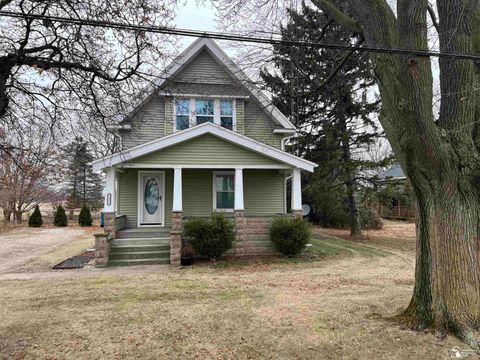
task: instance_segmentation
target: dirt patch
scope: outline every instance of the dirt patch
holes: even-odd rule
[[[37,228],[21,227],[0,235],[0,274],[18,271],[47,270],[52,265],[85,249],[84,245],[88,244],[93,245],[93,233],[99,229],[70,227],[60,228]],[[74,247],[83,241],[81,248],[72,253],[68,248],[65,255],[59,253],[60,259],[54,257],[50,259],[47,255],[66,247]],[[27,266],[33,262],[32,267]]]

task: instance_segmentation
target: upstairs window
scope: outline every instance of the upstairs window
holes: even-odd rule
[[[209,122],[214,123],[214,100],[195,100],[195,107],[196,123],[197,125],[202,123]]]
[[[206,122],[210,122],[221,126],[230,130],[235,131],[236,126],[235,99],[230,100],[220,99],[211,99],[181,98],[179,99],[175,99],[175,106],[174,127],[175,131],[183,130],[195,125],[201,124]]]
[[[230,130],[233,130],[233,102],[230,100],[220,100],[220,125]]]
[[[189,111],[190,104],[190,100],[188,99],[177,99],[176,102],[176,130],[183,130],[188,128],[189,127],[190,117],[190,109]]]

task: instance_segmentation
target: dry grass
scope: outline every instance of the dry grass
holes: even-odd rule
[[[413,332],[385,319],[406,307],[412,291],[414,258],[411,250],[399,254],[390,246],[383,247],[381,243],[357,243],[325,237],[314,239],[311,254],[317,260],[231,262],[165,271],[158,266],[158,272],[132,268],[130,273],[123,268],[71,273],[70,278],[53,278],[46,280],[0,281],[0,357],[43,359],[122,359],[127,358],[248,359],[447,359],[453,346],[466,347],[455,339],[437,340],[434,335]]]

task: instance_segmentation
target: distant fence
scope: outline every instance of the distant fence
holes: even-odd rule
[[[379,207],[379,214],[382,218],[391,219],[407,220],[411,221],[415,220],[416,212],[415,207],[397,206],[399,205],[393,206],[387,206],[380,204]]]
[[[42,219],[45,225],[52,225],[54,217],[55,211],[53,210],[47,210],[45,208],[41,209]],[[76,209],[72,212],[67,208],[66,212],[69,223],[78,223],[78,219],[80,211],[80,209]],[[91,214],[94,224],[100,224],[101,211],[99,210],[97,211],[91,211]],[[30,214],[24,212],[23,217],[23,221],[28,221]],[[0,211],[0,221],[4,221],[3,212],[4,211]],[[12,217],[13,219],[13,214]]]

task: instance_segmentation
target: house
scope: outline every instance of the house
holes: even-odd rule
[[[413,221],[416,215],[415,198],[410,183],[407,178],[400,165],[396,164],[379,174],[379,178],[377,192],[379,196],[378,213],[382,218]]]
[[[121,151],[92,162],[94,171],[103,170],[106,175],[104,213],[106,234],[97,234],[97,265],[114,264],[170,263],[177,264],[180,258],[182,221],[191,217],[208,216],[214,211],[223,211],[236,223],[236,241],[231,255],[253,255],[271,251],[266,240],[269,222],[274,216],[286,214],[286,178],[292,176],[291,210],[294,215],[302,215],[301,171],[312,172],[316,164],[284,151],[285,141],[296,134],[295,126],[285,117],[220,48],[212,39],[200,38],[188,47],[166,70],[155,91],[128,116],[115,127],[121,137]]]

